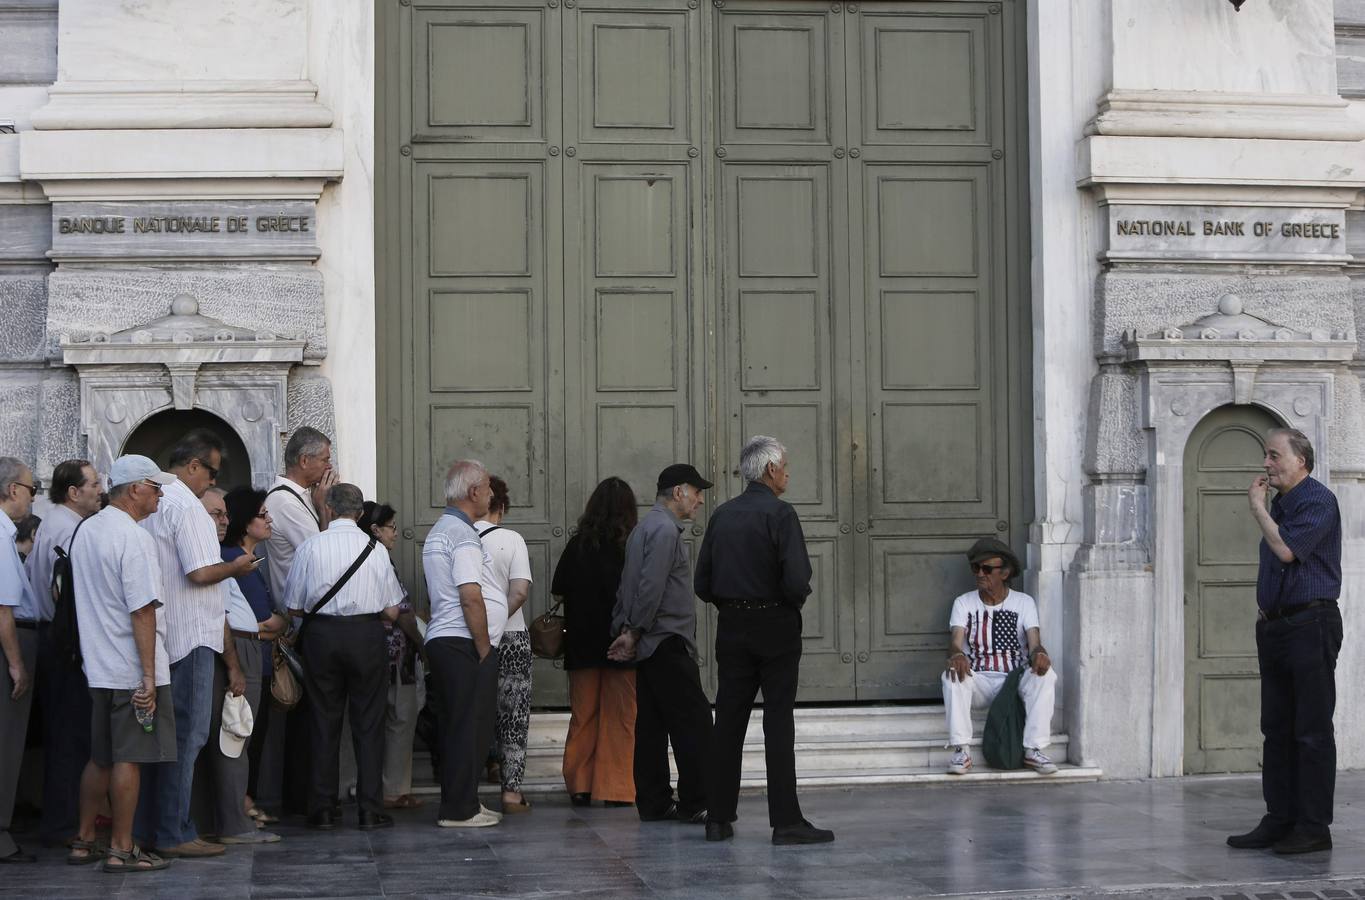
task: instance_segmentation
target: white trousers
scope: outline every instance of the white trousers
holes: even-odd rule
[[[998,694],[1006,679],[1006,673],[976,672],[962,681],[953,681],[945,671],[941,678],[949,736],[948,746],[964,746],[970,743],[972,736],[971,709],[988,707]],[[1024,704],[1026,716],[1023,740],[1023,747],[1041,749],[1048,746],[1055,699],[1056,669],[1051,667],[1045,675],[1039,677],[1030,669],[1026,669],[1019,682],[1018,692]]]

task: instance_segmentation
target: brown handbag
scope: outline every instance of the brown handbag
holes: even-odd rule
[[[532,652],[536,657],[553,660],[563,658],[565,653],[566,633],[566,620],[559,612],[563,601],[562,597],[547,611],[533,620],[528,627],[529,636]]]
[[[283,636],[272,643],[272,667],[271,696],[275,705],[284,710],[293,709],[302,698],[302,687],[289,664],[286,652],[281,650],[281,645],[287,638]]]

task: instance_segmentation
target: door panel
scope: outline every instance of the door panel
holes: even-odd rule
[[[1251,406],[1228,406],[1214,411],[1197,426],[1188,441],[1184,459],[1185,495],[1186,670],[1184,771],[1188,773],[1254,771],[1259,767],[1261,744],[1259,728],[1259,680],[1254,628],[1256,609],[1255,589],[1261,533],[1246,504],[1246,490],[1252,479],[1261,472],[1265,433],[1278,424],[1268,413]]]

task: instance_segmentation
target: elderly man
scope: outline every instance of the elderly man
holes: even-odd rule
[[[437,821],[438,827],[487,827],[498,824],[502,815],[482,807],[477,794],[479,775],[494,733],[498,661],[492,637],[502,632],[507,620],[507,601],[482,574],[493,563],[473,524],[488,515],[492,494],[489,472],[476,460],[456,460],[446,475],[446,511],[428,533],[422,557],[432,611],[425,646],[436,687],[438,742],[440,746],[441,801]]]
[[[690,557],[682,531],[704,502],[702,492],[714,486],[688,464],[675,464],[665,468],[657,479],[655,504],[631,532],[626,545],[624,565],[613,614],[613,632],[618,635],[608,650],[608,658],[618,661],[636,660],[637,716],[635,730],[634,773],[638,814],[643,821],[672,820],[701,825],[706,821],[705,757],[712,728],[710,706],[701,685],[697,662],[695,598],[692,591]],[[667,756],[670,742],[679,773],[677,797],[673,795]]]
[[[199,499],[214,484],[222,462],[223,442],[210,431],[196,429],[177,442],[170,451],[168,469],[177,477],[165,490],[158,509],[140,523],[155,540],[161,579],[160,599],[163,605],[176,719],[177,754],[175,762],[163,764],[144,782],[135,827],[140,838],[153,838],[160,855],[174,857],[203,857],[220,855],[226,848],[200,839],[191,812],[195,763],[210,734],[215,656],[221,654],[227,666],[234,693],[242,692],[243,678],[232,642],[224,640],[226,625],[222,581],[252,571],[259,559],[242,557],[230,562],[223,561],[214,523]]]
[[[1043,775],[1056,773],[1057,767],[1042,750],[1048,746],[1055,699],[1056,673],[1041,640],[1037,604],[1031,596],[1011,589],[1008,582],[1022,571],[1018,559],[1007,545],[991,536],[977,541],[966,554],[976,582],[976,588],[955,598],[950,615],[950,646],[944,674],[941,679],[952,755],[948,773],[964,776],[971,768],[972,708],[989,706],[1001,690],[1011,672],[1027,664],[1018,681],[1018,693],[1024,704],[1023,765]]]
[[[81,648],[92,701],[91,756],[81,778],[79,831],[67,861],[73,864],[95,862],[100,852],[96,839],[96,818],[107,795],[113,815],[106,871],[166,868],[167,860],[140,850],[133,842],[133,814],[138,801],[141,765],[164,764],[174,760],[178,742],[164,616],[158,598],[162,590],[155,539],[138,524],[157,511],[163,488],[176,483],[176,476],[161,471],[148,457],[134,455],[117,458],[110,470],[109,506],[87,520],[69,544]]]
[[[789,463],[785,448],[775,438],[761,435],[750,438],[741,450],[739,468],[748,486],[741,495],[721,505],[712,516],[697,560],[696,595],[719,608],[715,657],[719,668],[715,729],[711,746],[707,841],[722,841],[732,837],[739,792],[743,743],[757,690],[762,689],[769,818],[773,844],[786,845],[830,842],[834,832],[814,827],[802,814],[796,791],[793,714],[802,648],[802,607],[810,591],[811,568],[799,519],[793,507],[780,499],[789,482]]]
[[[9,834],[10,824],[24,750],[38,647],[37,625],[40,617],[40,607],[31,589],[16,548],[17,523],[29,515],[37,491],[30,468],[14,457],[0,457],[0,627],[0,645],[6,664],[0,683],[0,863],[32,863],[35,857],[22,851]]]
[[[285,604],[291,615],[303,619],[299,629],[310,697],[311,785],[307,826],[331,831],[339,825],[336,809],[343,710],[349,708],[357,768],[357,797],[360,830],[390,827],[394,819],[382,812],[383,731],[387,697],[387,649],[382,620],[395,621],[404,593],[386,553],[374,551],[377,542],[356,525],[365,501],[359,487],[343,483],[330,487],[325,500],[329,522],[326,530],[303,543],[296,552],[285,589]]]
[[[78,660],[73,660],[65,647],[56,646],[49,629],[55,611],[52,583],[53,570],[59,546],[65,552],[79,523],[101,510],[101,487],[95,468],[85,459],[71,459],[56,465],[47,492],[52,505],[38,532],[33,549],[25,561],[25,569],[39,607],[37,695],[43,721],[43,795],[40,834],[47,841],[63,843],[75,835],[78,825],[80,775],[90,757],[90,694]]]
[[[1267,812],[1257,827],[1248,833],[1229,837],[1226,842],[1234,848],[1273,848],[1276,853],[1290,854],[1330,850],[1336,761],[1333,721],[1336,692],[1334,667],[1343,639],[1343,623],[1337,603],[1341,590],[1341,519],[1335,494],[1312,476],[1315,458],[1313,445],[1301,431],[1275,428],[1268,436],[1263,462],[1265,474],[1254,479],[1248,492],[1251,511],[1262,533],[1257,591],[1258,617],[1255,630],[1261,679],[1261,725],[1264,738],[1262,785]],[[1267,510],[1266,498],[1269,487],[1278,492]]]

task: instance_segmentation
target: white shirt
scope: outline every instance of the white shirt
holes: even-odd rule
[[[157,602],[161,581],[155,540],[125,512],[111,505],[87,520],[70,547],[78,624],[86,677],[90,687],[133,691],[141,686],[142,668],[133,633],[131,613]],[[169,685],[169,659],[166,648],[166,626],[162,608],[156,609],[155,682],[157,686]]]
[[[25,561],[25,570],[34,595],[37,601],[40,621],[51,621],[55,612],[51,582],[57,547],[66,547],[75,528],[82,520],[81,515],[63,504],[51,508],[45,515],[35,537],[33,548]]]
[[[479,520],[475,524],[483,546],[491,560],[491,568],[485,570],[485,578],[500,586],[504,597],[510,597],[510,583],[512,579],[522,579],[532,581],[528,549],[524,539],[519,533],[485,520]],[[522,604],[508,619],[502,633],[527,630],[523,613],[526,603]]]
[[[196,585],[186,576],[193,571],[223,562],[215,524],[197,496],[179,479],[164,487],[157,511],[140,523],[155,540],[162,583],[160,596],[167,626],[167,645],[171,663],[176,663],[198,647],[208,647],[218,654],[223,651],[224,595],[222,584]]]
[[[352,565],[369,541],[353,519],[339,518],[330,523],[327,530],[308,539],[296,549],[285,588],[286,609],[308,611]],[[379,613],[387,607],[399,605],[405,597],[389,556],[381,545],[376,545],[363,564],[318,614],[344,616]]]
[[[227,578],[222,584],[225,588],[227,622],[230,629],[244,632],[259,633],[259,624],[255,614],[240,588],[235,578]]]
[[[36,621],[40,613],[16,545],[17,527],[7,514],[0,512],[0,606],[14,607],[14,617],[19,620]]]
[[[964,629],[963,647],[975,672],[992,672],[1006,674],[1027,662],[1027,630],[1040,627],[1037,608],[1034,598],[1022,592],[1011,590],[1000,604],[990,606],[983,602],[978,591],[972,590],[955,598],[950,617],[950,628],[960,627]]]
[[[459,587],[464,584],[482,584],[484,566],[491,566],[491,561],[473,525],[462,512],[449,508],[432,527],[423,545],[422,561],[427,584],[431,613],[426,640],[442,637],[459,637],[472,639],[459,598]],[[506,619],[506,597],[502,601],[502,620]],[[492,640],[492,624],[490,620],[489,635]]]
[[[309,491],[290,479],[280,476],[276,480],[264,504],[272,519],[272,533],[265,545],[265,555],[268,560],[267,573],[271,595],[279,605],[284,602],[286,584],[298,547],[308,539],[320,533],[320,520]],[[277,487],[284,487],[287,491],[273,491]]]

